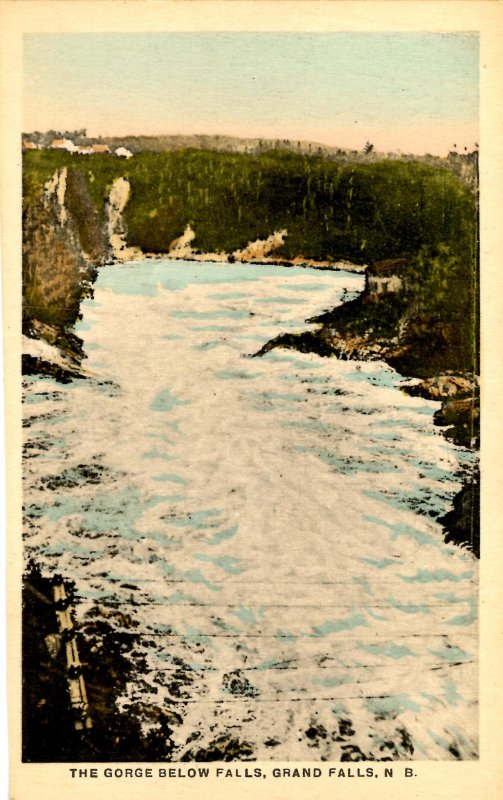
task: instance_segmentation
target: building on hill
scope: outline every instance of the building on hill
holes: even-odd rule
[[[403,258],[396,258],[394,259],[388,259],[375,262],[368,267],[366,271],[366,283],[365,287],[367,295],[381,296],[386,294],[399,293],[405,288],[404,272],[409,260]]]
[[[70,139],[53,139],[49,146],[51,149],[55,149],[66,150],[69,152],[76,152],[78,148],[76,146]]]
[[[94,154],[104,154],[109,153],[111,152],[109,146],[105,144],[93,144],[92,146],[92,150]]]

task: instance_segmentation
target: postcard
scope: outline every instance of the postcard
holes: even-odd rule
[[[498,360],[500,333],[497,212],[498,208],[501,8],[492,2],[210,2],[3,2],[2,168],[5,379],[8,521],[9,744],[12,797],[199,797],[392,797],[489,796],[498,789],[498,663],[501,625],[498,572]]]

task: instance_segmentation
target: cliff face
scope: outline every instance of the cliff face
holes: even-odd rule
[[[106,205],[106,233],[110,248],[111,254],[113,260],[122,261],[132,260],[138,257],[143,257],[140,248],[129,247],[126,240],[127,231],[127,227],[124,220],[124,212],[130,196],[131,188],[129,181],[122,176],[115,179],[111,187]]]
[[[64,202],[66,191],[67,171],[62,169],[46,187],[45,192],[25,212],[23,223],[23,326],[26,333],[33,321],[62,326],[74,322],[77,317],[80,291],[79,282],[86,268],[86,264],[73,218],[68,215]]]
[[[83,354],[80,340],[70,331],[80,314],[80,300],[91,291],[96,267],[112,257],[111,235],[119,223],[119,219],[113,219],[113,224],[105,225],[91,197],[83,175],[64,168],[57,170],[38,195],[25,205],[23,212],[23,327],[24,341],[23,372],[47,372],[63,380],[78,374]]]

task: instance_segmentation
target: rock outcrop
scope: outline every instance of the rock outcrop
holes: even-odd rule
[[[126,240],[127,230],[124,220],[123,213],[129,199],[131,187],[129,181],[122,177],[115,179],[111,187],[106,208],[107,216],[107,234],[112,256],[114,260],[123,262],[143,256],[139,248],[128,247]]]
[[[65,168],[56,171],[38,196],[23,208],[23,327],[24,341],[23,370],[28,373],[43,371],[57,377],[78,375],[83,353],[81,343],[71,330],[79,315],[81,299],[90,292],[96,273],[96,266],[110,259],[113,251],[104,225],[90,195],[84,177]]]
[[[179,237],[172,241],[169,246],[169,256],[176,258],[191,258],[194,254],[192,243],[197,235],[189,224],[187,224],[184,233]]]
[[[275,232],[265,239],[259,239],[250,243],[244,248],[236,251],[232,253],[234,260],[247,262],[248,261],[259,260],[268,256],[283,245],[288,232],[286,229]]]

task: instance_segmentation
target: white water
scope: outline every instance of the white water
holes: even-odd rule
[[[399,388],[402,378],[382,363],[345,362],[276,348],[261,359],[247,357],[280,332],[308,329],[304,320],[362,289],[362,277],[342,272],[180,262],[146,262],[101,268],[93,300],[85,301],[78,333],[84,340],[90,379],[65,386],[37,376],[26,380],[25,504],[27,513],[26,550],[50,573],[56,571],[77,582],[81,621],[96,603],[110,617],[111,624],[131,635],[137,675],[120,701],[122,709],[134,702],[175,710],[184,721],[174,729],[175,760],[226,735],[251,744],[256,759],[337,760],[355,745],[369,758],[470,759],[477,755],[477,562],[469,552],[444,543],[436,517],[446,511],[472,455],[448,443],[431,421],[438,404],[406,396]]]

